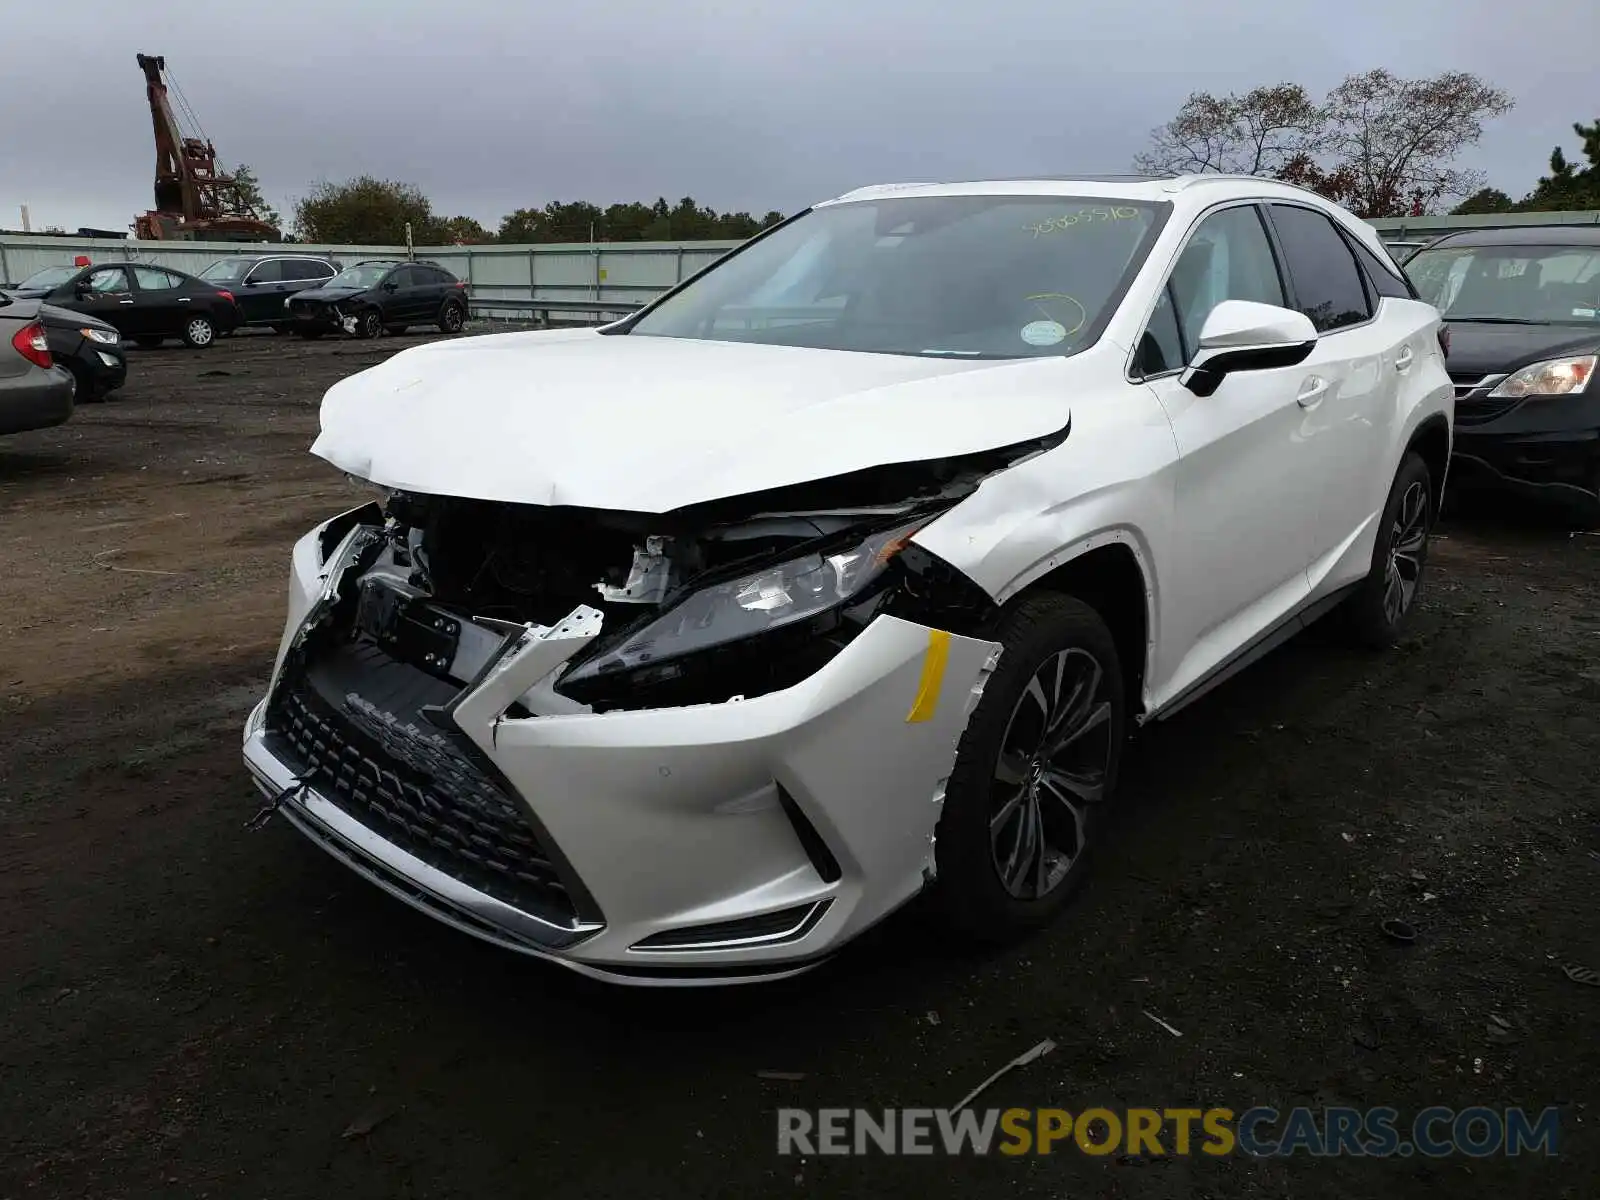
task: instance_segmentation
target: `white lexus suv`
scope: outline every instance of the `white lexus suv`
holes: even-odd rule
[[[1167,716],[1313,619],[1333,609],[1358,641],[1391,643],[1414,607],[1452,442],[1453,401],[1439,313],[1419,299],[1368,226],[1310,192],[1253,178],[1192,176],[1157,180],[1068,179],[871,187],[819,204],[745,244],[626,320],[603,327],[481,336],[410,348],[328,390],[313,452],[384,495],[309,532],[293,549],[287,623],[268,691],[244,728],[244,757],[272,812],[391,894],[466,932],[603,978],[636,983],[726,982],[788,975],[815,964],[928,887],[957,931],[985,940],[1011,937],[1054,917],[1081,879],[1134,725]]]

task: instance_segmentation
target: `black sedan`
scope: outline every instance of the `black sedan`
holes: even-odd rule
[[[435,263],[375,260],[352,264],[322,286],[297,293],[286,300],[286,312],[298,334],[312,339],[337,330],[359,337],[376,338],[385,332],[401,333],[413,325],[434,325],[445,333],[458,333],[464,326],[468,310],[467,285]]]
[[[44,327],[50,352],[55,363],[68,371],[76,382],[76,401],[82,403],[101,400],[124,384],[127,376],[127,362],[118,330],[107,323],[79,312],[42,303],[37,316]]]
[[[169,338],[180,338],[192,347],[206,347],[244,322],[233,293],[171,267],[132,262],[112,262],[77,268],[49,268],[10,290],[11,295],[41,299],[54,306],[99,318],[142,346],[154,346]]]
[[[1600,227],[1528,226],[1445,235],[1408,259],[1404,267],[1422,296],[1441,310],[1451,331],[1447,363],[1457,393],[1452,486],[1473,487],[1488,484],[1559,504],[1589,523],[1600,522],[1600,385],[1594,378],[1600,363]]]

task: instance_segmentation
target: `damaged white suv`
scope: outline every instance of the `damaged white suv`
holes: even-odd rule
[[[1451,448],[1453,405],[1437,311],[1420,301],[1367,226],[1309,192],[1256,179],[1203,176],[1133,181],[1081,179],[871,187],[819,205],[760,236],[626,320],[604,328],[480,336],[410,348],[328,390],[314,452],[387,496],[312,530],[293,549],[287,625],[267,696],[247,720],[244,756],[268,807],[375,884],[460,930],[597,976],[636,983],[720,982],[786,975],[816,963],[929,886],[961,932],[996,939],[1037,926],[1059,910],[1084,871],[1132,724],[1164,716],[1332,607],[1368,643],[1392,642],[1413,608]]]

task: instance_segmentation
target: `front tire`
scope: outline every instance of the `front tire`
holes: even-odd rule
[[[365,339],[375,339],[381,336],[384,328],[380,312],[375,309],[369,309],[361,317],[358,322],[358,335]]]
[[[216,326],[209,317],[197,314],[190,317],[184,327],[183,339],[187,345],[193,348],[207,348],[213,344],[217,335]]]
[[[1127,717],[1124,679],[1114,639],[1100,615],[1075,597],[1045,592],[1022,601],[1004,618],[998,636],[1004,651],[960,742],[936,835],[937,891],[948,925],[965,939],[989,943],[1006,941],[1040,927],[1056,916],[1082,882],[1118,773]]]
[[[1434,515],[1430,472],[1423,458],[1414,452],[1407,452],[1395,477],[1381,517],[1369,573],[1343,607],[1348,630],[1358,642],[1375,649],[1389,648],[1399,639],[1421,593],[1422,579]]]
[[[103,393],[97,392],[85,368],[77,360],[67,359],[60,362],[72,377],[74,382],[74,393],[73,400],[75,404],[81,404],[98,402],[106,398]]]

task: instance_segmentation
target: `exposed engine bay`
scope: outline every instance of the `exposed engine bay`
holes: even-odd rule
[[[881,611],[959,631],[979,628],[994,608],[981,589],[909,541],[916,531],[977,487],[987,475],[1038,451],[1032,444],[931,463],[900,464],[657,515],[395,493],[366,519],[383,525],[362,557],[358,597],[334,626],[442,679],[466,685],[510,632],[554,625],[584,606],[603,616],[603,633],[543,688],[523,698],[521,715],[726,702],[789,687],[822,667]]]

